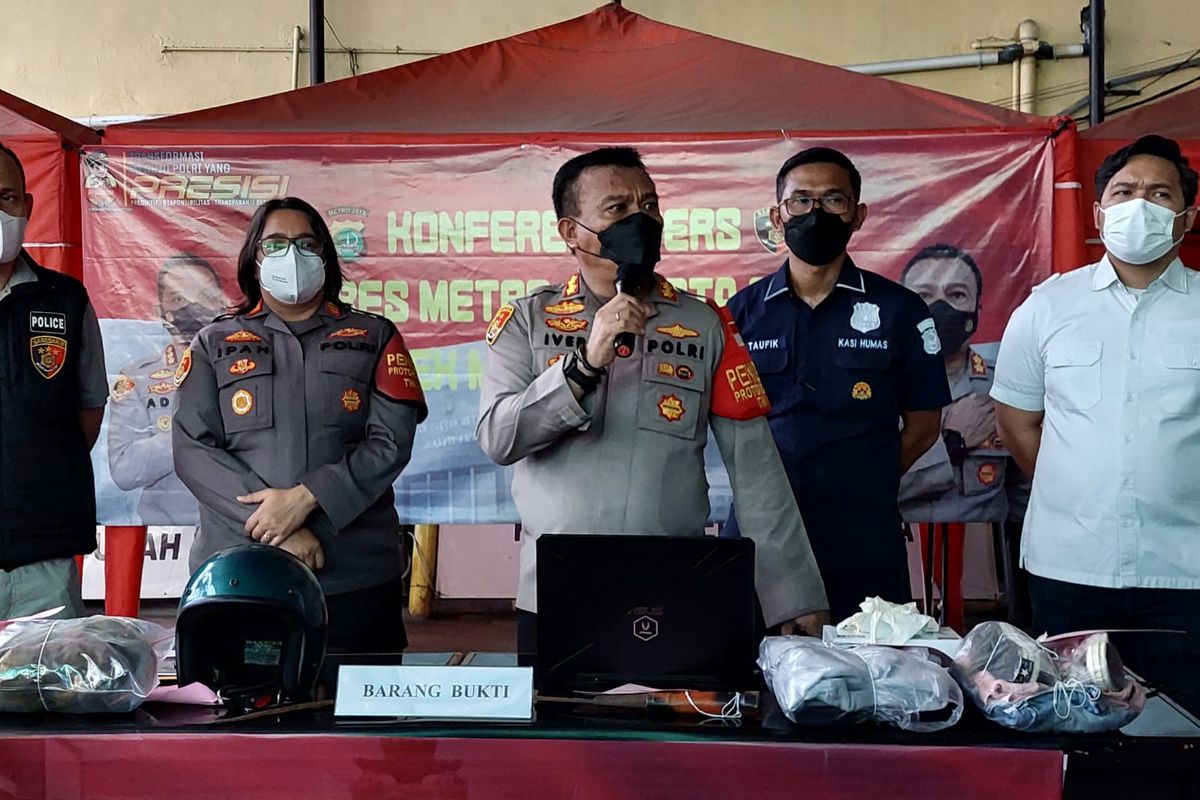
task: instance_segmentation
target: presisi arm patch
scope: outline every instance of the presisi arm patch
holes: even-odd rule
[[[376,365],[375,380],[375,389],[389,399],[413,404],[420,409],[420,419],[424,419],[427,413],[427,406],[417,371],[400,332],[394,329]]]
[[[742,421],[769,414],[771,407],[761,380],[749,352],[737,330],[736,324],[729,311],[709,302],[720,317],[724,336],[724,350],[713,381],[712,415]]]

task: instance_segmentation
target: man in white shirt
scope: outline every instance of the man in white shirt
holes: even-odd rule
[[[1174,141],[1149,135],[1109,156],[1097,170],[1094,215],[1107,252],[1100,262],[1047,280],[1014,312],[1003,337],[992,391],[1001,437],[1033,484],[1022,546],[1022,562],[1028,571],[1036,632],[1102,628],[1162,628],[1183,630],[1184,634],[1140,633],[1116,638],[1122,658],[1151,682],[1192,705],[1200,695],[1200,496],[1195,472],[1200,464],[1200,275],[1184,267],[1177,255],[1184,235],[1194,225],[1197,176]]]

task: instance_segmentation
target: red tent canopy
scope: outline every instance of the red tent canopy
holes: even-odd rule
[[[741,44],[661,23],[611,4],[569,21],[433,58],[340,81],[200,111],[109,128],[104,137],[108,144],[166,144],[320,142],[395,142],[413,138],[412,134],[489,134],[511,134],[527,140],[531,133],[633,133],[669,137],[710,138],[715,134],[803,131],[809,134],[888,131],[1055,129],[1056,120],[1028,115]]]
[[[627,141],[705,140],[786,135],[817,137],[886,132],[892,134],[1015,132],[1056,134],[1056,191],[1055,268],[1066,269],[1083,262],[1075,175],[1074,130],[1069,120],[1035,116],[765,50],[658,22],[611,3],[580,17],[518,35],[390,69],[256,99],[107,129],[104,143],[118,145],[193,146],[224,144],[470,142],[552,141],[569,133],[574,141],[627,135]]]
[[[1095,199],[1094,180],[1095,171],[1106,156],[1143,135],[1156,134],[1177,140],[1194,168],[1200,168],[1200,88],[1171,95],[1114,117],[1081,133],[1079,147],[1080,174],[1084,184],[1084,219],[1093,257],[1097,259],[1102,252],[1092,214],[1092,204]],[[1185,263],[1200,268],[1200,231],[1193,230],[1185,242],[1183,256]]]
[[[34,197],[35,205],[26,237],[26,246],[33,257],[46,266],[79,275],[81,269],[80,238],[80,200],[77,148],[82,145],[99,143],[99,137],[94,131],[7,93],[0,92],[0,141],[18,154],[26,173],[28,190]]]

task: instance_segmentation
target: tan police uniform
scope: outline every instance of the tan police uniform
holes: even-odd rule
[[[542,533],[600,533],[702,536],[709,513],[703,453],[710,425],[726,465],[746,536],[756,541],[758,594],[768,626],[827,607],[823,584],[766,420],[769,405],[752,362],[726,312],[676,288],[662,277],[646,300],[653,308],[633,356],[613,362],[596,390],[576,401],[563,370],[563,361],[587,336],[602,302],[576,273],[563,285],[547,286],[500,309],[490,327],[476,438],[486,453],[499,464],[516,464],[512,493],[523,524],[518,607],[536,613],[535,540]]]

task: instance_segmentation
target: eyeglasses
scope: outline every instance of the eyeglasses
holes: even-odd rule
[[[819,204],[825,211],[837,215],[843,215],[852,208],[854,203],[850,198],[843,194],[837,193],[832,193],[821,197],[803,196],[796,196],[790,197],[779,203],[780,207],[786,209],[789,215],[796,216],[810,213],[815,205]]]
[[[271,258],[284,256],[289,250],[291,246],[295,246],[299,252],[310,255],[321,255],[323,251],[322,243],[317,237],[308,235],[293,238],[282,236],[270,236],[259,240],[257,248],[263,257]]]

